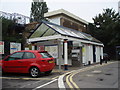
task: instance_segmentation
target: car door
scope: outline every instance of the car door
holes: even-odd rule
[[[23,59],[21,62],[24,64],[21,64],[21,72],[23,73],[27,73],[30,66],[35,62],[36,58],[35,54],[32,52],[24,52]]]
[[[13,55],[8,56],[8,58],[6,58],[3,62],[3,70],[6,72],[20,72],[21,68],[21,61],[23,58],[23,56],[24,52],[17,52],[15,53],[11,54]]]

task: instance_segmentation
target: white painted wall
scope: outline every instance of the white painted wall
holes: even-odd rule
[[[82,48],[82,63],[85,64],[86,62],[86,51],[85,44],[83,44],[84,46]]]
[[[89,48],[87,44],[84,44],[84,47],[82,49],[82,56],[83,62],[86,66],[88,64],[89,56]]]
[[[101,52],[100,50],[101,55],[101,59],[103,59],[103,47],[100,47]]]
[[[100,62],[100,58],[101,52],[100,46],[96,46],[96,62]]]
[[[92,64],[93,62],[93,45],[89,45],[89,60]]]
[[[87,65],[88,63],[88,61],[90,61],[92,65],[93,63],[93,45],[89,44],[90,45],[86,44],[82,44],[85,46],[82,48],[82,59],[84,64]],[[99,62],[100,62],[100,55],[102,59],[103,57],[103,47],[99,46],[95,46],[96,50],[95,52],[96,56],[96,63]]]
[[[93,45],[89,44],[89,46],[87,43],[86,47],[86,51],[87,49],[86,54],[86,58],[87,56],[86,60],[86,64],[88,64],[88,61],[90,61],[92,65],[93,61]]]
[[[89,58],[89,47],[90,46],[86,45],[86,64],[88,64]]]
[[[60,25],[60,17],[52,17],[54,18],[49,18],[49,21],[56,24]]]

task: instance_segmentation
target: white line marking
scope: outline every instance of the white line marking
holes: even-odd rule
[[[65,87],[63,80],[63,77],[66,75],[63,75],[59,77],[58,80],[58,87],[64,89],[62,88],[66,88]]]
[[[59,79],[55,79],[51,81],[42,85],[37,87],[34,89],[31,90],[35,90],[41,88],[54,82],[58,80]]]

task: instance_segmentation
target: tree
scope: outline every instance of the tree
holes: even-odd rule
[[[111,51],[110,50],[112,46],[112,48],[118,45],[120,45],[120,16],[119,14],[115,12],[115,10],[107,8],[108,9],[104,9],[102,14],[99,14],[93,18],[94,23],[92,24],[93,25],[89,24],[90,30],[90,34],[91,32],[92,36],[103,42],[103,43],[105,46],[105,51],[107,48],[107,51]]]
[[[10,38],[13,34],[11,33],[14,33],[14,29],[13,31],[14,27],[15,24],[13,20],[10,20],[3,17],[0,17],[0,18],[2,21],[2,40],[9,40],[10,42]]]
[[[16,21],[12,20],[2,17],[0,17],[0,20],[2,20],[2,39],[3,41],[16,42],[22,42],[23,40],[22,41],[22,36],[19,34],[23,33],[24,29],[24,26],[21,25],[14,22]]]
[[[4,56],[11,54],[10,53],[10,42],[16,42],[23,43],[23,39],[22,35],[19,34],[22,33],[24,30],[24,26],[22,26],[19,24],[15,23],[15,20],[11,20],[4,17],[0,17],[0,19],[2,27],[1,30],[2,28],[2,35],[1,33],[2,39],[0,40],[4,41],[4,52],[5,52]]]
[[[116,45],[118,43],[116,42],[115,44],[114,40],[118,38],[120,38],[120,33],[119,32],[120,28],[119,24],[120,26],[120,17],[118,13],[115,13],[115,10],[111,9],[107,8],[109,9],[104,9],[104,12],[101,14],[100,14],[94,18],[93,17],[94,23],[94,28],[95,26],[94,30],[94,34],[96,38],[100,40],[106,45],[114,45],[112,44]]]
[[[32,3],[31,7],[31,11],[30,18],[31,18],[30,20],[31,22],[34,21],[40,22],[38,21],[42,20],[46,20],[45,16],[44,18],[44,13],[47,13],[48,11],[47,5],[46,2],[41,1],[37,0],[38,1],[34,0]]]

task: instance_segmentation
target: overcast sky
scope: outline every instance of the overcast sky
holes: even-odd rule
[[[118,1],[120,1],[120,0],[43,0],[47,2],[47,5],[49,9],[49,11],[53,11],[59,9],[64,9],[72,13],[89,22],[93,22],[92,19],[94,17],[100,13],[104,12],[103,11],[103,9],[109,8],[113,8],[117,13],[118,11]],[[30,16],[30,14],[31,4],[32,0],[0,0],[0,11],[2,11],[10,13],[18,13],[26,16]]]

